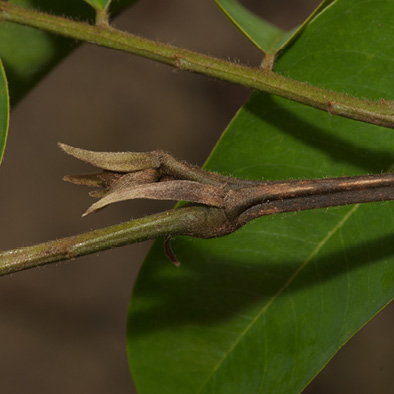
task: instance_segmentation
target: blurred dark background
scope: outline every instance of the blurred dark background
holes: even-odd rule
[[[0,196],[1,217],[0,236],[2,250],[65,236],[116,223],[168,208],[171,204],[135,201],[117,204],[84,219],[79,216],[92,202],[86,190],[63,182],[64,174],[91,171],[89,167],[63,154],[55,145],[58,141],[94,150],[125,150],[148,151],[160,148],[192,163],[202,164],[228,123],[250,94],[247,89],[176,70],[141,58],[88,45],[81,45],[25,98],[13,109],[8,144],[0,175],[2,192]],[[135,393],[127,362],[125,339],[127,310],[133,283],[150,244],[146,242],[63,263],[23,272],[1,278],[0,295],[0,393]],[[116,27],[167,43],[254,65],[261,61],[261,55],[226,19],[212,1],[142,0],[113,21]],[[304,393],[390,393],[392,386],[394,308],[389,306],[346,345]],[[318,0],[250,0],[243,3],[283,29],[290,29],[300,23],[319,4]]]

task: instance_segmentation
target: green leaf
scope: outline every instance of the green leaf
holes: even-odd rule
[[[5,73],[1,60],[0,61],[0,164],[1,164],[5,148],[8,130],[9,116],[9,101],[8,88],[7,81]]]
[[[272,50],[277,56],[294,43],[307,26],[313,22],[316,16],[323,12],[333,3],[338,0],[323,0],[322,2],[300,26],[285,34],[281,37],[279,41],[276,42],[274,47],[271,48]]]
[[[165,259],[162,242],[156,242],[140,272],[130,305],[128,331],[128,351],[131,370],[139,393],[299,393],[348,340],[394,297],[394,203],[388,202],[286,214],[258,219],[231,235],[220,239],[202,240],[180,237],[173,241],[173,249],[182,265],[178,270]],[[208,161],[207,168],[240,177],[278,179],[352,175],[386,171],[394,161],[394,135],[391,130],[338,117],[283,99],[255,92],[229,126]],[[378,8],[373,1],[337,0],[317,16],[279,58],[276,64],[276,72],[320,86],[371,99],[394,99],[394,75],[392,71],[394,56],[393,1],[381,1]]]
[[[11,105],[15,104],[25,94],[58,63],[78,45],[74,40],[54,35],[35,29],[8,22],[0,22],[0,56],[2,60],[8,77]],[[53,14],[91,22],[95,21],[95,11],[81,0],[25,0],[21,1],[13,0],[9,2],[28,8],[38,9]],[[114,3],[114,11],[119,11],[136,0],[124,0]]]
[[[100,10],[105,10],[109,5],[111,1],[112,0],[84,0],[85,2],[89,4],[94,8]]]
[[[253,44],[267,55],[282,51],[294,41],[295,41],[308,24],[312,22],[315,17],[336,0],[324,0],[306,20],[302,25],[289,32],[283,32],[282,30],[254,14],[243,6],[236,0],[215,0],[215,2],[227,17]]]
[[[239,3],[237,0],[215,0],[215,2],[227,17],[251,42],[258,48],[264,52],[269,52],[269,49],[273,47],[276,42],[278,42],[284,33],[282,30],[268,22],[257,16]]]

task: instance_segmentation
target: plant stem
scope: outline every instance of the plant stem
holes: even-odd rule
[[[219,209],[202,206],[186,206],[180,208],[100,229],[31,246],[0,252],[0,276],[43,265],[73,258],[102,251],[116,247],[165,236],[181,234],[204,238],[207,234],[205,229],[207,225],[213,228],[220,227],[220,223],[226,220],[225,216]],[[207,237],[215,236],[214,232]]]
[[[250,221],[263,216],[286,212],[306,210],[361,203],[394,200],[394,173],[363,176],[321,179],[260,182],[260,186],[246,186],[242,188],[231,188],[226,184],[215,188],[223,193],[223,206],[217,207],[202,205],[188,205],[151,216],[82,234],[51,241],[36,245],[8,251],[0,252],[0,276],[30,268],[97,252],[162,236],[167,237],[166,246],[167,253],[176,265],[177,261],[169,246],[168,237],[175,235],[186,235],[198,238],[210,238],[219,237],[232,233]],[[214,186],[201,183],[200,188],[206,188],[210,195]],[[172,181],[164,181],[156,184],[168,184]]]
[[[365,203],[394,200],[394,173],[349,177],[302,180],[294,180],[282,182],[273,182],[262,187],[254,187],[243,190],[236,190],[227,204],[232,211],[229,216],[236,216],[237,225],[241,226],[256,218],[268,215],[291,212]]]
[[[230,190],[227,195],[226,204],[226,211],[232,216],[238,217],[245,211],[252,207],[259,207],[260,216],[276,213],[287,212],[289,208],[293,211],[328,207],[338,205],[344,205],[369,202],[386,201],[394,199],[394,173],[388,173],[360,176],[315,179],[262,182],[257,186],[251,186],[236,190]],[[294,204],[295,199],[299,199],[305,205]],[[275,209],[270,208],[275,205]]]
[[[32,27],[78,40],[85,41],[102,46],[123,51],[141,56],[173,66],[179,69],[195,72],[283,97],[337,115],[394,129],[394,104],[389,101],[382,100],[378,102],[360,99],[344,94],[320,88],[286,77],[265,69],[258,69],[219,59],[143,38],[138,36],[120,31],[104,24],[95,25],[73,21],[69,19],[43,13],[20,7],[4,1],[0,1],[0,20],[12,22]]]

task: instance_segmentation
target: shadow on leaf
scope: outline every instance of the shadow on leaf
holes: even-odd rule
[[[352,165],[358,167],[366,172],[380,172],[388,169],[394,162],[394,156],[388,145],[386,150],[366,146],[361,143],[353,143],[344,137],[349,134],[344,130],[344,136],[332,133],[303,119],[296,114],[296,110],[292,110],[280,104],[284,99],[273,98],[271,95],[259,92],[254,92],[249,101],[244,108],[283,133],[290,135],[303,143],[328,155],[332,160]],[[332,116],[316,109],[308,108],[308,111],[312,111],[321,114],[322,124],[324,124],[324,116]],[[360,123],[360,130],[364,127],[374,129],[378,129],[378,127]],[[298,106],[301,110],[304,106],[301,104],[291,103],[292,106]],[[344,122],[356,122],[348,119],[340,119]],[[382,132],[382,130],[376,130],[376,132]],[[356,142],[358,140],[352,136]]]

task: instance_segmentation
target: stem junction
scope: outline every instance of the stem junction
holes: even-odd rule
[[[165,212],[86,233],[0,253],[0,276],[38,266],[72,258],[112,248],[159,237],[165,237],[165,249],[173,264],[179,264],[170,247],[170,240],[172,235],[184,235],[199,238],[209,238],[220,237],[230,234],[254,219],[264,216],[286,212],[306,210],[361,203],[394,200],[394,173],[387,173],[362,176],[301,180],[275,181],[256,181],[233,178],[210,172],[176,159],[168,153],[157,151],[145,153],[122,152],[118,153],[88,151],[63,144],[58,144],[65,152],[101,169],[99,173],[65,176],[65,180],[75,184],[102,188],[89,193],[94,197],[100,198],[84,215],[97,211],[110,204],[129,199],[141,198],[182,201],[189,201],[184,205]]]

